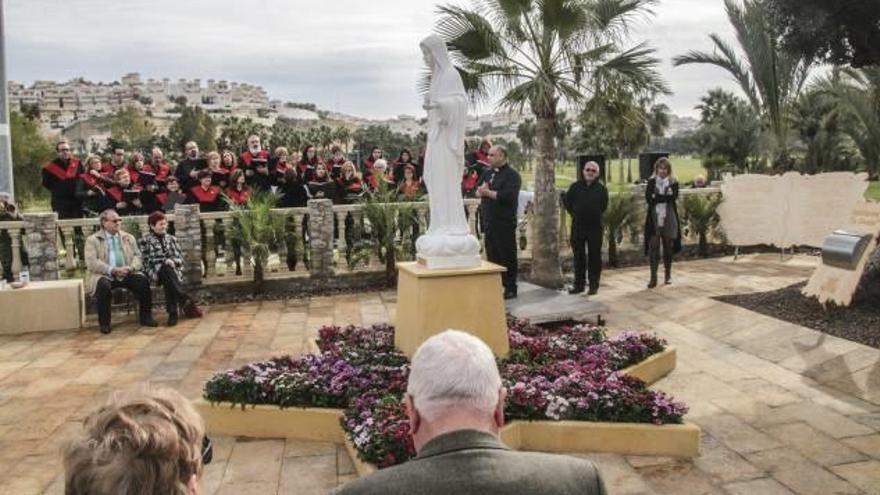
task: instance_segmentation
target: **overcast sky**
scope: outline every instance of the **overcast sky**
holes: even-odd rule
[[[6,46],[8,79],[27,83],[40,79],[64,81],[79,76],[95,81],[114,81],[127,72],[140,72],[143,78],[210,78],[259,84],[267,90],[271,98],[315,103],[322,108],[373,118],[422,113],[416,88],[422,65],[418,41],[431,32],[437,19],[435,0],[6,0]],[[695,115],[693,108],[708,89],[719,86],[736,89],[726,74],[718,69],[702,66],[671,67],[671,57],[690,49],[711,49],[708,34],[713,31],[732,41],[732,31],[723,12],[723,0],[659,0],[654,16],[639,24],[632,34],[633,41],[648,40],[662,60],[661,70],[675,94],[663,100],[679,115]],[[467,6],[470,0],[457,0]]]

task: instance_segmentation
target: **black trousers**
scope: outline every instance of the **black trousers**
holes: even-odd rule
[[[185,293],[183,285],[173,268],[167,265],[163,265],[160,269],[157,275],[158,279],[158,284],[163,287],[165,298],[166,310],[169,315],[173,314],[177,314],[178,308],[189,300],[189,296]]]
[[[517,292],[517,272],[518,268],[516,236],[516,223],[502,224],[494,224],[490,223],[484,227],[484,234],[486,254],[488,261],[501,265],[507,269],[502,275],[502,280],[505,291],[512,292]]]
[[[124,288],[130,291],[138,300],[140,322],[151,318],[151,306],[152,302],[151,297],[150,283],[148,278],[144,275],[140,273],[129,273],[125,278],[119,279],[108,277],[103,277],[98,281],[95,294],[97,304],[99,321],[100,325],[109,325],[111,320],[112,289],[117,288]]]
[[[598,288],[602,266],[601,250],[603,241],[603,233],[601,227],[582,233],[573,234],[570,241],[573,254],[574,264],[574,286],[578,288],[584,288],[588,280],[590,288]]]

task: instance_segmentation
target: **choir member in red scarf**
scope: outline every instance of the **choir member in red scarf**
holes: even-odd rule
[[[77,198],[82,202],[82,209],[86,216],[91,217],[95,217],[99,215],[101,211],[116,206],[109,199],[105,188],[107,184],[105,179],[101,172],[103,165],[99,156],[95,155],[88,155],[85,161],[85,171],[80,174],[75,193]]]
[[[393,175],[387,169],[387,162],[383,159],[379,158],[373,165],[372,169],[367,173],[365,173],[365,179],[369,185],[372,192],[379,192],[383,185],[387,189],[396,189],[396,184]]]
[[[315,167],[315,171],[312,180],[308,181],[306,186],[309,199],[336,199],[336,194],[335,183],[331,179],[325,163],[319,161]]]
[[[416,170],[414,165],[409,164],[404,167],[404,179],[399,183],[398,190],[398,197],[404,200],[411,201],[419,199],[424,193],[421,180],[414,174]]]
[[[57,213],[59,219],[78,218],[82,217],[82,205],[75,193],[81,170],[80,161],[72,155],[71,148],[67,141],[61,141],[56,144],[57,158],[43,166],[41,173],[42,186],[50,191],[52,210]]]
[[[305,182],[313,181],[318,163],[323,163],[318,156],[317,149],[314,145],[308,144],[303,147],[302,156],[297,166],[301,179]]]
[[[149,168],[152,173],[156,174],[156,180],[160,190],[164,190],[168,179],[172,172],[170,165],[164,160],[164,155],[161,149],[155,146],[151,151],[151,160],[147,167]]]
[[[391,170],[394,176],[396,183],[400,183],[404,176],[404,168],[408,165],[413,166],[415,175],[420,178],[421,176],[420,172],[416,164],[412,159],[412,155],[409,149],[404,148],[400,153],[398,158],[393,161],[391,165]]]
[[[207,154],[208,170],[211,175],[211,184],[219,188],[221,191],[227,187],[229,183],[229,171],[222,167],[221,162],[221,157],[219,153],[215,151],[212,151]]]
[[[364,162],[362,166],[362,172],[365,176],[373,170],[376,161],[383,158],[383,152],[379,147],[375,146],[370,149],[371,150],[370,154]]]
[[[342,174],[342,167],[347,160],[344,155],[342,149],[338,146],[333,146],[331,151],[332,155],[327,163],[331,178],[338,180]]]
[[[115,177],[115,172],[120,169],[126,168],[125,151],[122,147],[114,148],[109,162],[104,163],[102,170],[102,173],[109,178]]]
[[[235,155],[232,151],[228,150],[224,150],[221,155],[221,166],[231,174],[238,169],[237,163]]]
[[[280,187],[285,181],[285,175],[288,170],[295,170],[294,165],[289,160],[289,153],[286,147],[277,147],[274,151],[274,155],[271,170],[275,184]]]
[[[219,187],[212,185],[212,173],[208,170],[204,170],[198,173],[198,185],[190,189],[188,193],[186,202],[189,204],[198,204],[201,212],[210,212],[221,211],[223,207],[221,196],[221,191]]]
[[[465,161],[462,178],[461,188],[463,197],[468,198],[476,198],[476,190],[480,180],[481,175],[476,168],[468,165],[467,161]]]
[[[121,216],[139,215],[143,213],[143,203],[141,199],[141,194],[142,190],[140,186],[132,183],[129,171],[123,168],[118,170],[114,174],[114,180],[116,185],[107,189],[107,193],[117,212]]]
[[[261,145],[260,137],[256,135],[250,135],[247,140],[247,150],[240,155],[240,167],[246,170],[246,174],[249,178],[254,173],[258,163],[262,162],[268,165],[270,155],[268,151],[263,149]]]
[[[365,191],[365,186],[357,171],[357,169],[353,162],[347,160],[341,167],[342,171],[337,181],[340,203],[345,204],[350,204],[360,202]]]
[[[161,210],[167,213],[173,213],[176,204],[186,204],[186,194],[181,191],[178,179],[174,175],[167,177],[166,186],[166,190],[157,193],[156,197]]]
[[[244,172],[241,170],[235,170],[230,177],[230,186],[226,189],[225,193],[228,198],[233,204],[241,206],[245,205],[247,202],[252,190],[246,183],[246,178]]]
[[[492,146],[491,142],[488,138],[484,138],[481,142],[477,150],[468,156],[468,163],[471,167],[478,163],[481,171],[489,167],[489,160],[488,153]]]

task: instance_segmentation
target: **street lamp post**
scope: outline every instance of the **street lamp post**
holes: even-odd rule
[[[0,0],[0,192],[6,192],[14,195],[13,169],[10,130],[7,87],[5,46],[6,48],[5,28],[4,1]]]

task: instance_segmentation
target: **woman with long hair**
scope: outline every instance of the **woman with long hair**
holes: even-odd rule
[[[648,179],[645,192],[645,198],[647,205],[644,234],[645,244],[645,252],[649,256],[650,268],[650,280],[647,288],[654,288],[657,284],[657,273],[661,252],[661,248],[665,272],[664,283],[670,285],[673,255],[681,250],[680,220],[678,215],[676,203],[679,193],[679,184],[672,172],[671,162],[666,157],[662,157],[654,163],[654,174]]]

